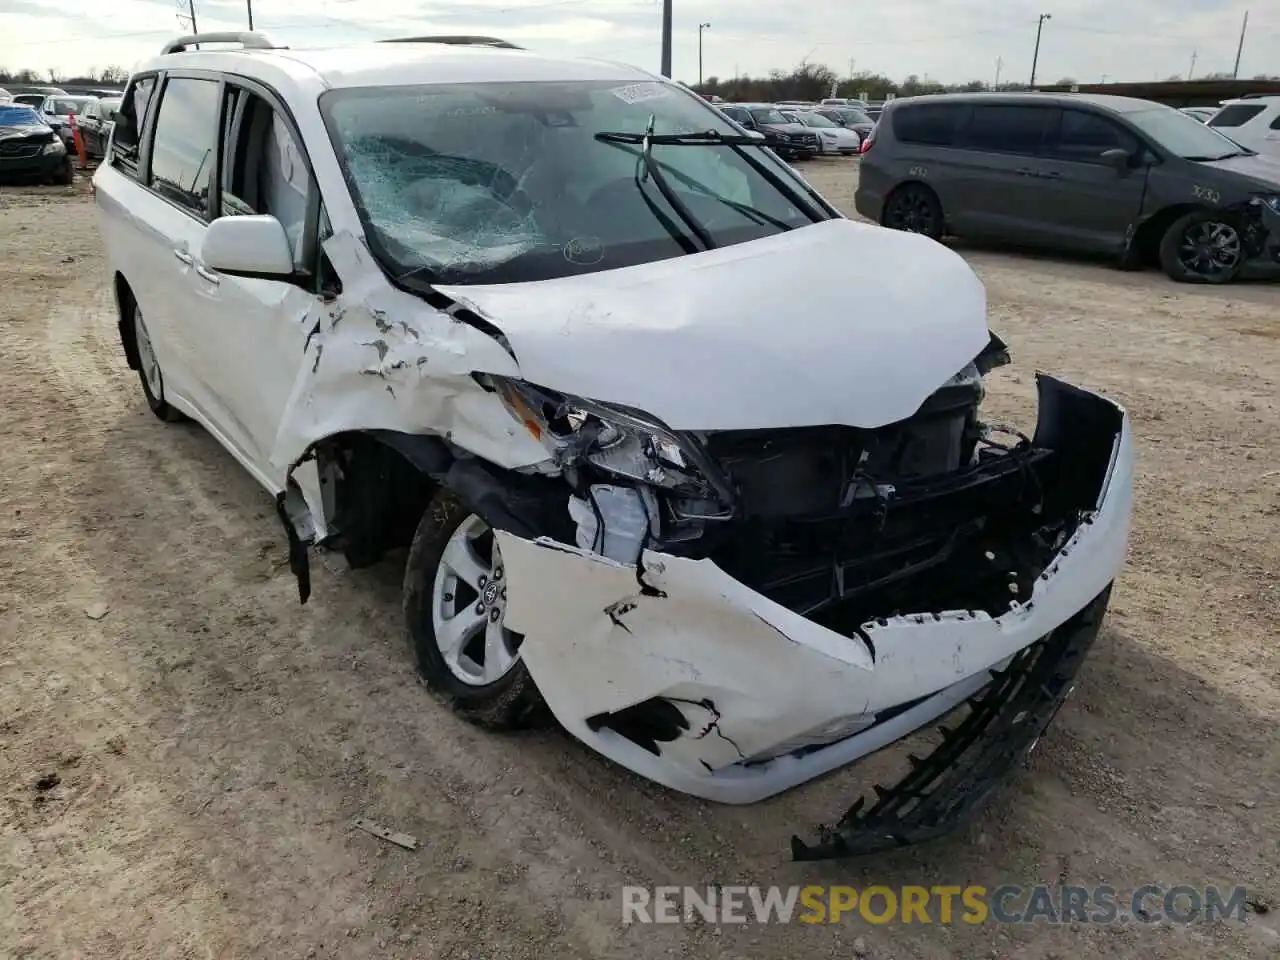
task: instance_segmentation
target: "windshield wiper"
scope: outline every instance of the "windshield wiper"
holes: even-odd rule
[[[813,222],[820,222],[830,218],[821,212],[820,198],[807,189],[808,198],[804,197],[781,177],[742,148],[747,146],[758,147],[767,146],[766,141],[743,135],[726,135],[714,130],[692,133],[647,135],[649,145],[688,146],[728,146],[772,186],[785,196]],[[646,134],[619,132],[599,132],[594,137],[600,142],[620,144],[645,144]],[[815,210],[809,199],[819,201],[819,209]]]
[[[623,134],[597,134],[596,139],[603,142],[640,144],[641,148],[641,158],[645,173],[644,178],[637,178],[637,186],[641,186],[644,179],[651,177],[663,196],[689,228],[706,250],[714,249],[717,245],[710,233],[698,220],[672,187],[652,155],[652,149],[655,142],[661,140],[652,133],[657,117],[651,113],[645,132],[639,135]],[[613,138],[628,137],[625,141]]]
[[[1214,162],[1237,157],[1256,155],[1252,152],[1240,150],[1214,156],[1190,156],[1182,158],[1194,162]]]
[[[788,231],[796,228],[794,226],[751,205],[730,199],[719,194],[701,182],[677,170],[669,169],[666,172],[694,191],[734,210],[758,225],[770,225],[781,231]],[[618,147],[625,144],[609,141]]]

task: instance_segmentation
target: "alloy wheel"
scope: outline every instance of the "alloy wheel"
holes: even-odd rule
[[[923,190],[907,189],[899,192],[892,198],[885,219],[887,226],[901,231],[931,235],[936,231],[934,207],[929,196]]]
[[[1178,259],[1185,270],[1192,275],[1209,279],[1231,274],[1240,266],[1242,254],[1242,242],[1238,230],[1230,224],[1219,221],[1206,220],[1191,223],[1184,232],[1178,246]]]
[[[506,592],[505,572],[496,539],[490,527],[479,517],[473,514],[464,519],[450,537],[434,575],[431,608],[433,632],[444,663],[456,678],[470,686],[484,686],[502,679],[518,663],[521,635],[505,628]]]

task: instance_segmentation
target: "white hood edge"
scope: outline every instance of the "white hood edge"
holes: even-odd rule
[[[558,279],[510,284],[442,286],[438,289],[495,324],[506,336],[525,380],[558,391],[646,411],[677,430],[765,429],[839,424],[870,429],[910,417],[935,390],[972,360],[988,342],[985,288],[959,255],[931,239],[839,218],[750,242],[655,262]]]

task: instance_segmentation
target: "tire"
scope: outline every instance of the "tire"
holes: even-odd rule
[[[1176,282],[1221,284],[1230,282],[1237,277],[1244,263],[1243,240],[1238,222],[1232,215],[1205,210],[1197,210],[1184,215],[1169,225],[1162,238],[1159,249],[1160,263],[1167,275]]]
[[[165,422],[173,423],[183,421],[187,417],[164,401],[163,377],[150,340],[141,311],[136,303],[130,302],[129,307],[133,330],[133,334],[139,362],[138,373],[144,395],[149,408],[156,417]]]
[[[892,192],[886,200],[881,218],[881,224],[888,228],[925,235],[934,240],[939,240],[944,234],[944,216],[942,206],[935,192],[925,184],[914,183],[901,186]]]
[[[491,730],[517,730],[543,724],[548,713],[545,704],[519,653],[521,636],[505,629],[500,618],[506,592],[502,585],[501,560],[489,524],[468,509],[453,492],[442,488],[428,505],[413,538],[405,568],[403,602],[406,627],[420,673],[429,689],[463,719]]]
[[[74,173],[72,163],[69,157],[68,157],[63,168],[55,177],[55,183],[59,185],[68,186],[72,185],[74,181]]]

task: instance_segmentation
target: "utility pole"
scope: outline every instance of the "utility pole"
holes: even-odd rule
[[[251,32],[254,28],[253,21],[252,0],[246,0],[248,20],[248,28]]]
[[[198,34],[198,30],[196,21],[195,4],[195,0],[188,0],[189,14],[192,27],[192,34]]]
[[[1233,79],[1238,78],[1239,69],[1243,45],[1248,22],[1248,10],[1244,14],[1235,63],[1233,71]]]
[[[1003,61],[1001,57],[998,57],[996,63],[995,82],[994,80],[993,89],[998,91],[1002,69]]]
[[[1029,87],[1035,88],[1035,80],[1038,61],[1038,53],[1040,45],[1042,30],[1044,22],[1051,19],[1051,14],[1047,13],[1043,13],[1039,15],[1030,81]]]
[[[1190,66],[1186,80],[1191,81],[1194,69],[1197,58],[1197,50],[1193,49]]]
[[[703,83],[703,34],[704,30],[711,27],[711,22],[704,22],[698,24],[698,81],[700,88]]]
[[[855,75],[855,70],[856,58],[850,58],[848,62],[849,66],[849,73],[848,75],[850,80],[854,79]]]
[[[661,55],[661,64],[660,73],[670,79],[672,75],[672,40],[673,0],[663,0]]]

